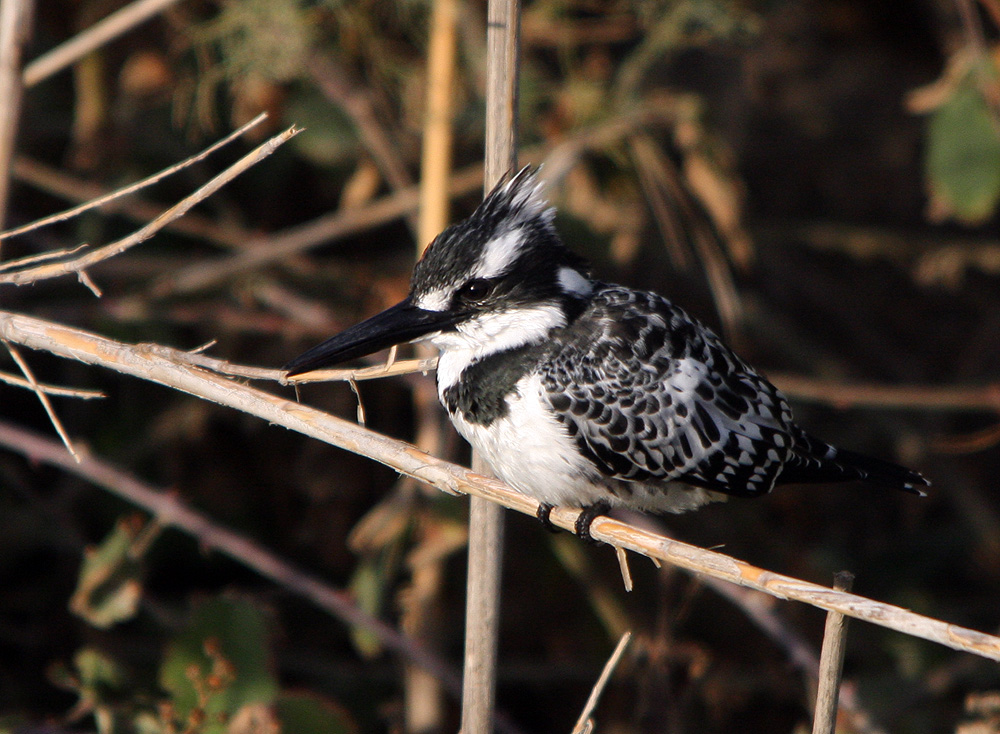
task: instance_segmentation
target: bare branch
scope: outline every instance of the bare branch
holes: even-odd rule
[[[90,333],[28,316],[0,311],[0,336],[10,342],[125,373],[163,385],[251,414],[273,423],[370,458],[442,490],[478,496],[534,517],[539,503],[495,480],[426,454],[408,444],[374,432],[318,410],[193,367],[177,364],[147,348],[118,342]],[[596,539],[705,575],[765,592],[778,598],[796,600],[960,650],[1000,661],[1000,637],[964,628],[851,593],[843,592],[762,569],[724,554],[699,548],[608,517],[597,517],[590,531]],[[571,531],[581,511],[558,506],[550,514],[551,522]]]
[[[75,62],[90,52],[98,48],[112,39],[125,33],[137,25],[148,20],[178,0],[137,0],[113,13],[82,32],[36,59],[25,67],[23,74],[24,87],[31,87]]]
[[[92,199],[83,204],[16,228],[0,232],[0,239],[12,237],[47,225],[55,222],[67,220],[91,209],[96,208],[150,186],[177,172],[202,160],[242,135],[248,130],[267,119],[267,113],[261,113],[251,121],[194,156],[128,186]],[[6,263],[8,268],[12,263]]]
[[[96,183],[71,176],[64,171],[47,165],[36,160],[20,155],[13,160],[12,175],[21,182],[59,198],[85,204],[91,200],[104,197],[109,193],[107,188]],[[242,229],[230,222],[222,226],[195,212],[189,212],[184,218],[171,222],[165,229],[201,239],[231,249],[240,249],[258,235]],[[134,197],[106,201],[102,206],[102,211],[119,213],[123,217],[142,223],[150,222],[162,213],[162,206]]]
[[[96,249],[87,254],[71,260],[44,264],[0,275],[0,283],[25,284],[81,271],[145,241],[170,222],[182,216],[195,205],[214,193],[231,180],[269,155],[301,130],[293,126],[262,144],[187,197],[164,212],[159,217],[126,238]]]

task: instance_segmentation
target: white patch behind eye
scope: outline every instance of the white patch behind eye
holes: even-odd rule
[[[591,283],[576,269],[564,266],[559,269],[557,276],[559,284],[565,293],[580,296],[585,296],[590,295],[593,289]]]
[[[482,256],[472,273],[472,277],[485,278],[493,278],[503,273],[511,267],[521,252],[524,242],[525,232],[523,227],[508,231],[491,240],[485,245]]]

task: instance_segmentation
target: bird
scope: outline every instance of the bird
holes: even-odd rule
[[[456,428],[504,483],[539,502],[537,517],[552,530],[549,514],[556,505],[582,508],[574,530],[588,540],[592,521],[617,506],[654,514],[687,512],[730,496],[752,498],[768,494],[777,484],[863,481],[920,495],[930,483],[921,474],[890,462],[836,447],[809,434],[795,422],[786,397],[706,326],[661,295],[596,280],[587,261],[566,246],[554,226],[555,213],[537,169],[529,167],[507,174],[469,217],[443,230],[414,266],[408,295],[400,303],[320,343],[284,366],[288,377],[351,360],[406,342],[428,342],[439,350],[436,380],[439,400]]]

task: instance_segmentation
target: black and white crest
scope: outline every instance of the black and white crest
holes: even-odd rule
[[[537,287],[540,282],[558,275],[560,267],[566,267],[584,276],[590,271],[584,260],[564,247],[553,225],[555,210],[544,197],[544,184],[533,169],[526,167],[497,186],[469,218],[444,230],[431,244],[420,261],[416,264],[411,282],[411,298],[422,308],[442,310],[450,306],[456,290],[472,280],[488,281],[494,287],[507,276],[514,275],[528,289],[532,289],[536,296],[545,293]],[[519,299],[515,287],[499,288],[498,296],[504,295],[507,303],[513,306]]]

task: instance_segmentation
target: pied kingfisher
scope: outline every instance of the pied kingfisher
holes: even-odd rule
[[[442,231],[415,266],[408,295],[402,302],[314,347],[284,367],[291,376],[363,356],[396,344],[427,340],[441,351],[436,377],[439,397],[459,433],[466,438],[503,482],[540,502],[539,517],[548,525],[548,513],[555,504],[586,508],[577,524],[577,533],[588,538],[591,521],[614,505],[655,513],[687,511],[728,496],[755,497],[769,492],[777,483],[863,480],[920,494],[929,483],[919,474],[894,464],[836,448],[812,436],[795,424],[785,396],[702,324],[659,295],[594,280],[585,261],[565,247],[553,226],[554,212],[545,199],[535,172],[527,168],[501,183],[469,218]]]

